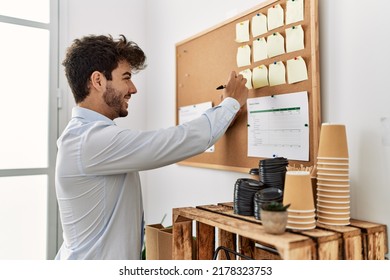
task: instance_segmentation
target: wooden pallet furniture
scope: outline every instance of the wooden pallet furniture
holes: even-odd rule
[[[357,220],[355,219],[351,219],[351,226],[361,229],[362,241],[362,252],[364,260],[383,260],[388,252],[388,242],[387,229],[386,225],[370,222]]]
[[[238,215],[233,213],[233,204],[229,202],[216,205],[205,205],[194,207],[173,208],[172,259],[193,259],[193,248],[197,251],[197,259],[203,260],[212,259],[214,255],[216,247],[222,246],[230,250],[254,259],[268,259],[331,260],[344,259],[348,260],[373,259],[384,259],[387,252],[387,229],[385,225],[351,219],[351,226],[329,226],[318,224],[315,230],[297,231],[289,230],[281,235],[266,234],[260,221],[251,216]],[[193,242],[193,226],[196,226],[196,242]],[[232,254],[228,259],[235,259],[238,257]],[[220,254],[220,259],[226,259],[225,254]]]

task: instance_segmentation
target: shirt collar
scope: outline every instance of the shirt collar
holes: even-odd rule
[[[80,118],[85,119],[89,121],[101,121],[110,123],[115,125],[114,121],[113,121],[105,116],[95,111],[77,106],[72,109],[72,118]]]

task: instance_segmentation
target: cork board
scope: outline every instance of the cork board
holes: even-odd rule
[[[248,68],[253,69],[261,65],[270,65],[276,61],[282,61],[285,65],[288,60],[300,57],[305,61],[307,70],[307,79],[296,83],[288,83],[287,78],[285,84],[267,86],[249,89],[249,98],[273,96],[284,94],[300,92],[307,92],[308,100],[309,135],[308,160],[289,160],[290,164],[313,166],[317,155],[320,128],[321,122],[319,56],[318,0],[303,0],[303,20],[286,24],[286,9],[288,2],[293,0],[266,1],[239,15],[201,33],[176,44],[176,119],[179,124],[179,108],[186,106],[212,101],[212,105],[219,105],[222,93],[215,88],[226,82],[231,70],[235,70],[238,73]],[[244,106],[243,110],[235,122],[221,139],[216,143],[214,152],[206,152],[183,161],[178,164],[200,167],[235,171],[247,173],[249,169],[258,167],[261,157],[248,157],[248,123],[247,106]],[[247,45],[253,48],[252,43],[259,38],[265,38],[278,32],[286,39],[286,29],[295,27],[301,26],[304,33],[304,47],[298,50],[281,54],[275,57],[267,58],[254,62],[253,56],[249,66],[239,66],[237,60],[237,51],[240,46]],[[284,11],[284,24],[259,36],[254,36],[250,30],[248,42],[236,42],[236,26],[248,20],[251,25],[253,17],[259,14],[267,15],[269,9],[279,5]]]

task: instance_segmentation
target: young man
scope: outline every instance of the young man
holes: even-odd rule
[[[155,131],[138,131],[121,128],[115,125],[114,119],[127,116],[129,99],[137,90],[131,79],[132,74],[144,68],[146,58],[143,51],[133,42],[129,41],[123,36],[116,40],[109,36],[99,36],[91,35],[74,41],[68,50],[64,61],[65,73],[77,104],[72,113],[72,118],[57,142],[58,150],[56,172],[56,190],[63,230],[64,242],[55,259],[140,259],[144,229],[142,200],[139,171],[161,167],[174,163],[203,152],[216,142],[225,132],[241,107],[245,104],[247,97],[246,79],[232,71],[223,94],[224,100],[217,106],[207,111],[200,117],[185,124]]]

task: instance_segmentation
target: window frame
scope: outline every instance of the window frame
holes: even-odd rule
[[[61,97],[58,93],[59,83],[59,10],[59,0],[50,0],[50,23],[45,23],[18,18],[8,16],[0,15],[0,22],[11,24],[48,30],[50,38],[49,41],[50,46],[49,61],[49,89],[48,136],[48,166],[45,168],[32,168],[10,169],[0,169],[0,177],[14,177],[32,175],[47,175],[48,180],[47,184],[48,188],[47,201],[47,222],[46,245],[46,259],[53,259],[57,252],[60,240],[59,228],[59,219],[55,188],[55,166],[57,150],[56,143],[59,133],[59,102]]]

